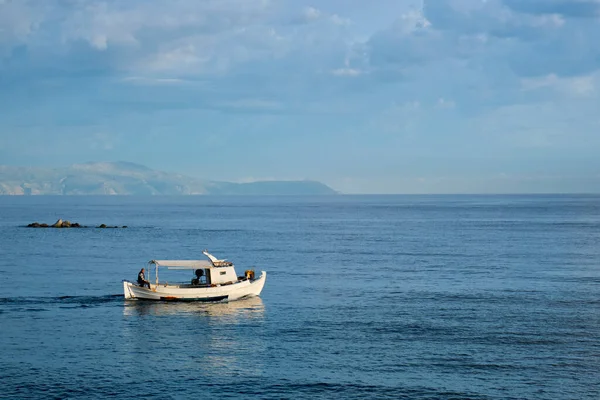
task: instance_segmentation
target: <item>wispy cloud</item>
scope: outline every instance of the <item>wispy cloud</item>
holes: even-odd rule
[[[553,73],[543,76],[531,78],[523,78],[521,82],[523,89],[527,91],[531,91],[543,89],[551,89],[561,94],[566,95],[579,97],[584,96],[586,97],[596,95],[600,82],[600,71],[590,74],[571,77],[560,77]]]
[[[282,104],[276,101],[262,99],[256,98],[251,98],[247,99],[242,99],[224,102],[219,105],[226,108],[231,108],[253,110],[278,110],[282,109]]]
[[[134,84],[145,85],[178,85],[194,83],[198,83],[198,81],[192,81],[179,78],[159,78],[136,76],[130,76],[121,79],[122,83],[123,82]]]
[[[346,76],[351,77],[360,75],[364,72],[358,69],[345,67],[345,68],[334,69],[332,72],[333,75],[340,76]]]
[[[97,150],[112,150],[115,146],[116,138],[114,135],[104,132],[97,132],[89,137],[89,144],[92,149]]]

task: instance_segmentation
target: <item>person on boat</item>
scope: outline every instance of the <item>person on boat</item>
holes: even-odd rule
[[[146,285],[148,286],[148,289],[151,289],[149,281],[145,279],[145,270],[143,267],[138,274],[138,276],[137,281],[139,285],[143,287]]]
[[[192,279],[191,284],[194,285],[200,285],[201,278],[204,274],[204,271],[201,269],[196,269],[195,272],[196,278]]]

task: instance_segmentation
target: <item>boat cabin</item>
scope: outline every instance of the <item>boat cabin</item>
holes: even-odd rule
[[[170,270],[189,270],[194,272],[189,284],[178,285],[181,287],[198,286],[213,286],[229,284],[237,282],[239,279],[236,273],[233,263],[225,260],[220,260],[211,255],[206,250],[202,252],[208,257],[208,260],[152,260],[148,263],[155,266],[155,285],[159,284],[158,270],[161,266]],[[246,272],[246,279],[250,278]]]

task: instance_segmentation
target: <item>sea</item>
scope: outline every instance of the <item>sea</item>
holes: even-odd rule
[[[254,197],[0,196],[0,397],[4,399],[138,398],[159,399],[600,399],[600,195],[368,196],[339,195],[317,197],[258,196]],[[124,300],[122,279],[135,280],[140,269],[153,259],[204,259],[202,249],[235,263],[239,275],[246,269],[269,272],[261,297],[226,303],[179,303]],[[53,223],[60,218],[88,226],[80,229],[35,229],[23,227],[31,222]],[[168,279],[188,282],[193,272],[185,271]],[[128,228],[97,229],[100,224],[124,226]]]

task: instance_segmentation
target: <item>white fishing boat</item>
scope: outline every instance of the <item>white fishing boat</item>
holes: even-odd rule
[[[207,256],[208,260],[150,260],[149,265],[154,267],[155,280],[154,285],[150,282],[143,286],[139,283],[123,280],[124,294],[125,299],[162,300],[197,301],[204,301],[211,302],[236,300],[260,295],[266,280],[267,271],[261,271],[261,275],[256,278],[254,269],[246,269],[244,276],[237,276],[234,264],[226,260],[219,260],[204,249],[203,254]],[[182,270],[193,271],[193,278],[187,283],[171,283],[159,281],[159,271],[162,267],[171,270]]]

